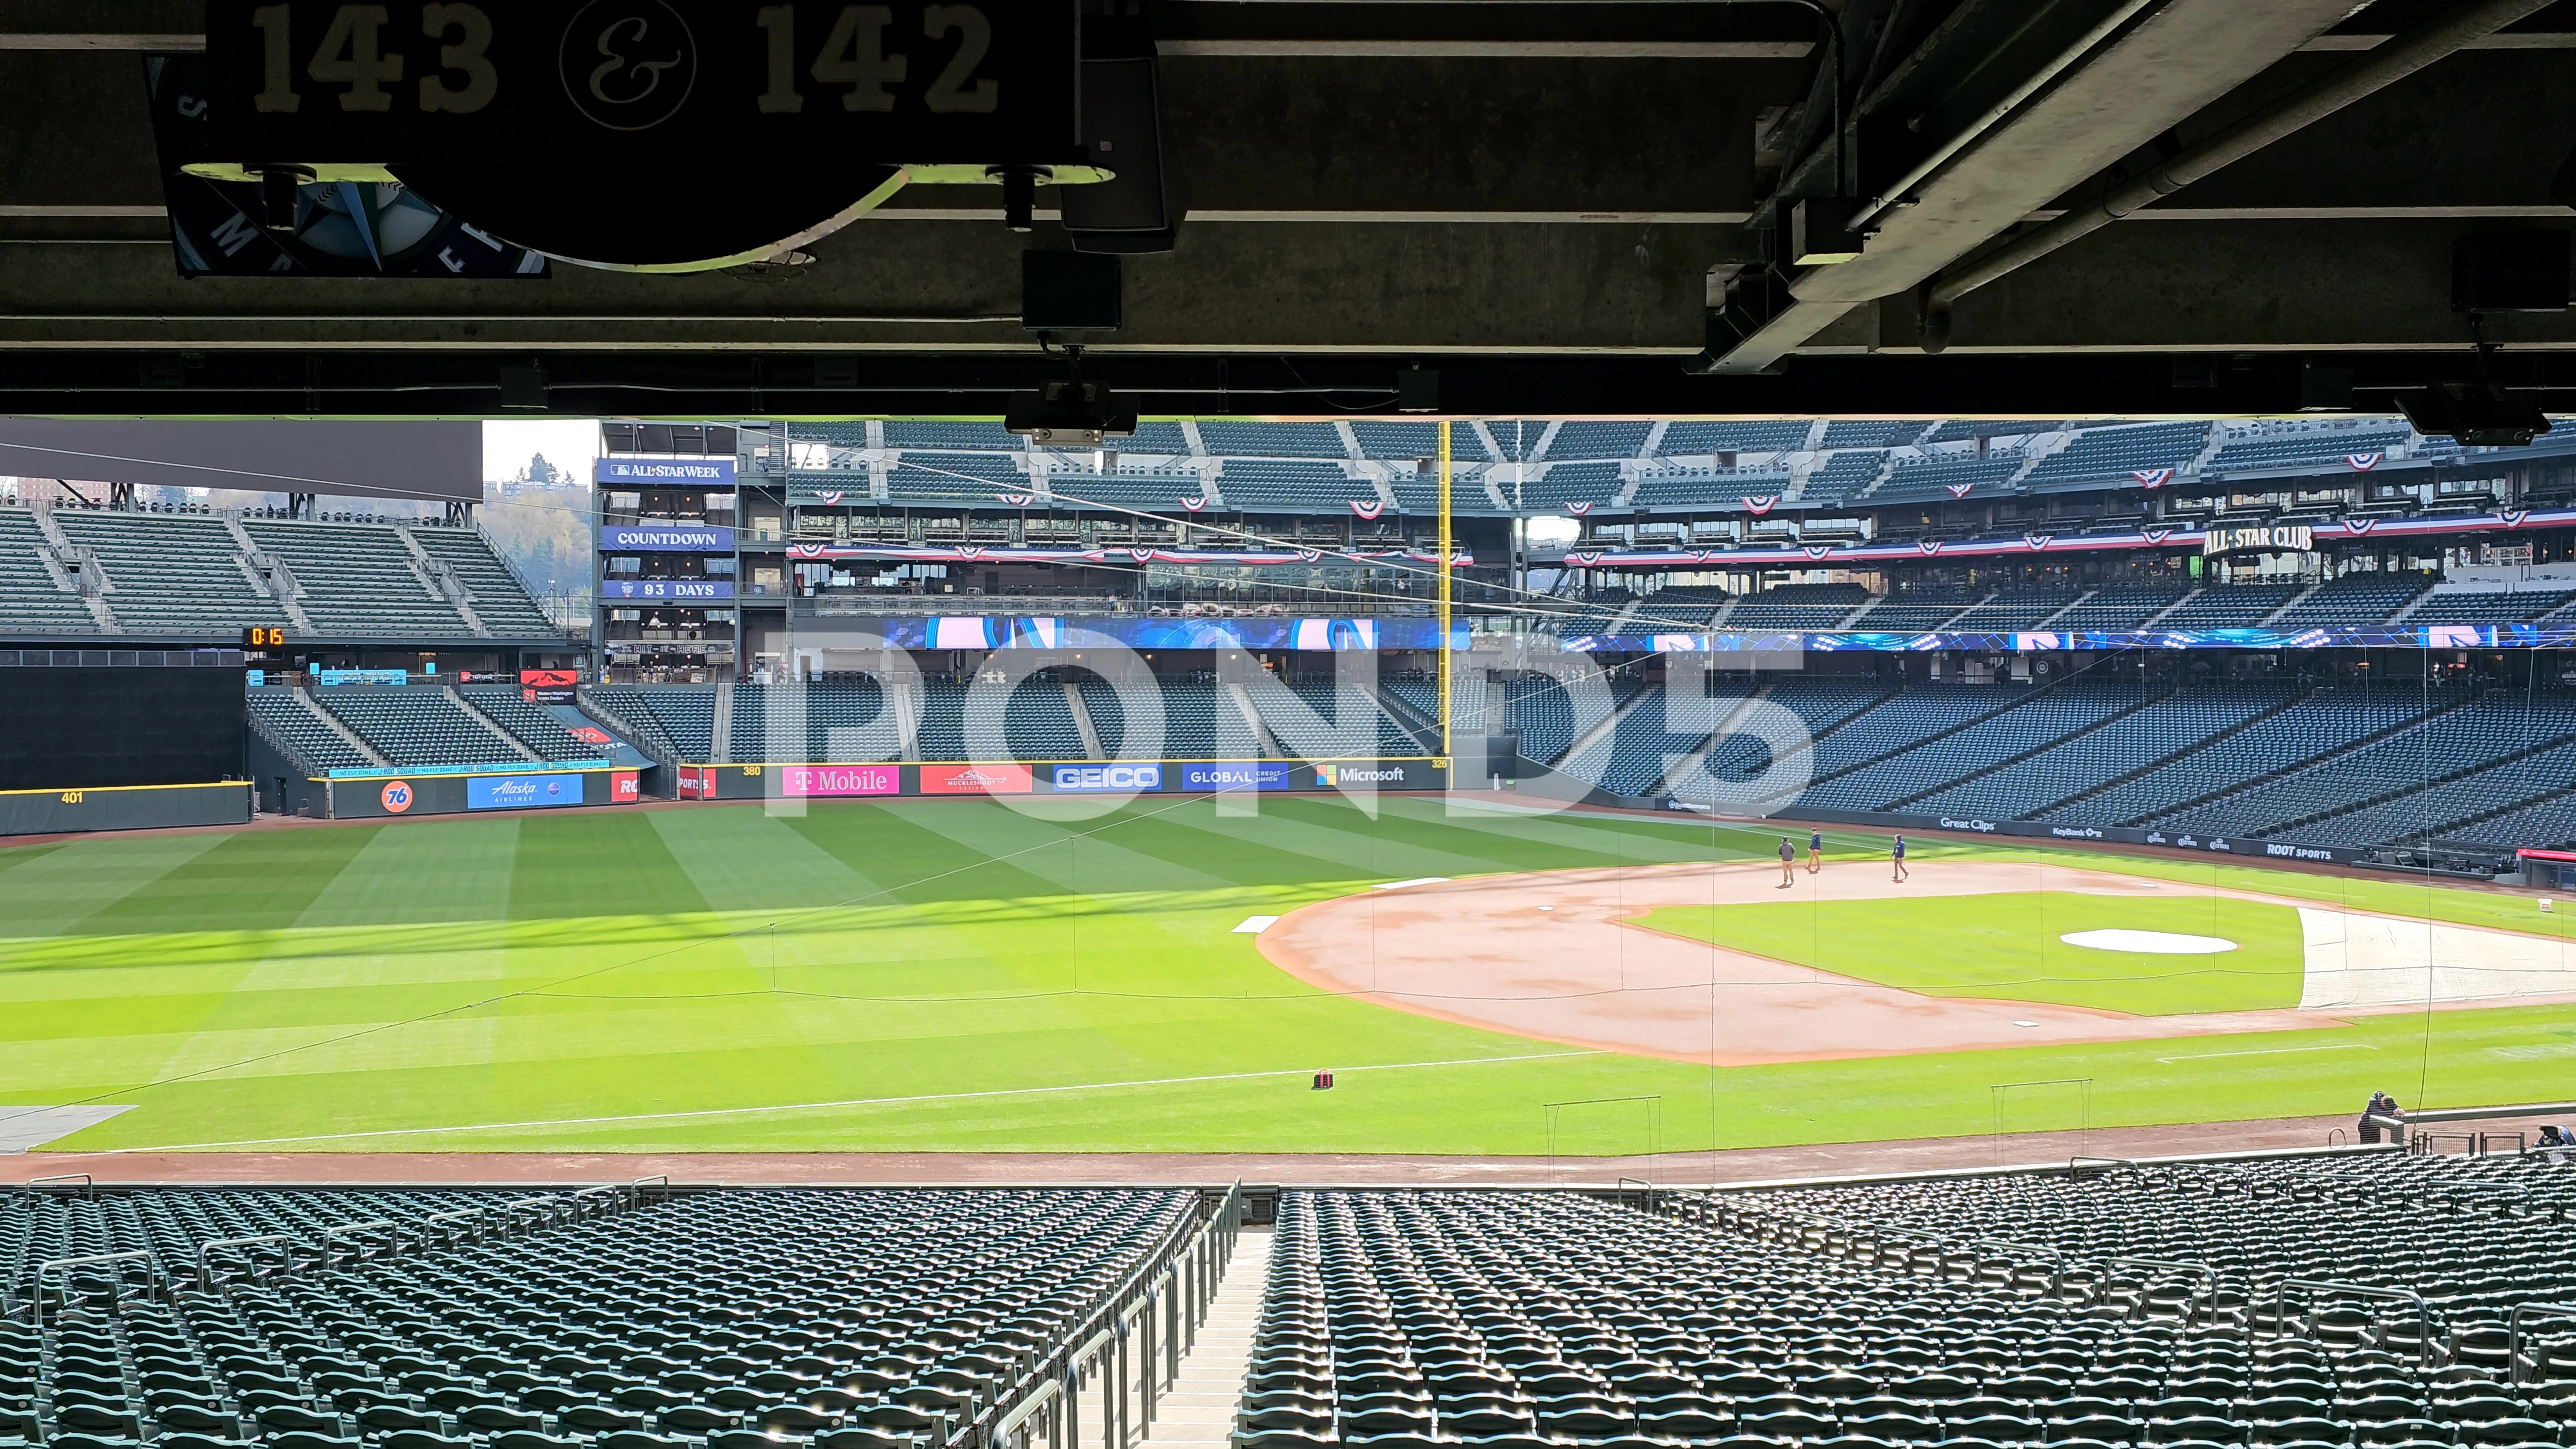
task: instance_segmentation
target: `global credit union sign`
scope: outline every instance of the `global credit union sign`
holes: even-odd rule
[[[1285,763],[1225,763],[1188,764],[1183,766],[1182,789],[1191,791],[1286,790],[1292,787],[1295,767]]]

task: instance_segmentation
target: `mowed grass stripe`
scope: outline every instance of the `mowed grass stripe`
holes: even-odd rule
[[[387,926],[498,922],[508,919],[511,878],[517,855],[520,822],[514,818],[468,818],[432,831],[380,826],[366,831],[367,840],[316,893],[292,925],[302,931],[360,929]]]
[[[1373,822],[1359,806],[1344,802],[1289,802],[1275,798],[1263,801],[1258,816],[1236,815],[1213,809],[1176,816],[1163,828],[1172,850],[1224,851],[1267,867],[1262,878],[1313,899],[1318,887],[1337,894],[1344,883],[1363,885],[1393,879],[1486,874],[1511,868],[1507,861],[1489,853],[1454,849],[1475,842],[1452,835],[1445,850],[1391,838],[1392,825],[1383,801],[1379,819]],[[1319,864],[1327,870],[1319,880]]]
[[[182,860],[118,902],[112,913],[92,918],[88,925],[111,925],[119,931],[139,929],[190,929],[211,918],[221,918],[232,929],[258,933],[293,927],[320,894],[372,841],[377,829],[360,827],[232,834],[211,838],[215,844]]]
[[[48,848],[34,859],[0,877],[0,896],[5,896],[8,908],[0,913],[0,967],[13,966],[22,946],[95,925],[105,933],[122,933],[127,923],[119,907],[186,863],[222,844],[227,837],[208,834],[144,838],[138,840],[94,839]]]

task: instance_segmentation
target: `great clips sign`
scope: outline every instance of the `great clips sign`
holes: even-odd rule
[[[734,550],[734,529],[726,526],[683,524],[603,525],[600,530],[600,550],[608,552],[672,552],[729,553]]]

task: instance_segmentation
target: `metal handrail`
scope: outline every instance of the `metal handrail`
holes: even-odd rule
[[[293,1269],[292,1247],[300,1241],[282,1233],[214,1240],[200,1244],[197,1253],[197,1283],[200,1291],[212,1291],[214,1287],[211,1276],[210,1256],[217,1248],[248,1247],[274,1243],[290,1244],[289,1250],[282,1254],[287,1274],[292,1275]]]
[[[68,1183],[76,1181],[94,1195],[95,1179],[86,1172],[42,1176],[29,1179],[21,1186],[30,1193],[43,1186]]]
[[[2437,1355],[2432,1336],[2429,1306],[2421,1293],[2408,1289],[2385,1288],[2339,1281],[2289,1278],[2276,1285],[2272,1318],[2276,1335],[2283,1332],[2280,1326],[2285,1317],[2288,1291],[2294,1288],[2320,1293],[2393,1299],[2414,1304],[2418,1315],[2422,1362],[2430,1364]]]
[[[2508,1316],[2508,1364],[2513,1383],[2525,1382],[2521,1350],[2522,1322],[2526,1314],[2576,1317],[2576,1304],[2517,1304]],[[2537,1379],[2539,1365],[2534,1364],[2532,1377]]]
[[[564,1201],[559,1194],[548,1194],[535,1197],[511,1200],[498,1205],[497,1210],[501,1216],[503,1237],[511,1236],[519,1227],[521,1210],[538,1210],[542,1213],[540,1226],[552,1226],[553,1211]]]
[[[1087,1321],[1098,1326],[1039,1358],[1009,1391],[1011,1407],[999,1413],[979,1438],[985,1449],[1014,1449],[1009,1440],[1042,1412],[1049,1413],[1051,1436],[1069,1446],[1080,1441],[1078,1389],[1083,1368],[1096,1362],[1112,1344],[1120,1349],[1111,1387],[1124,1399],[1125,1322],[1160,1305],[1165,1321],[1162,1333],[1149,1332],[1144,1374],[1150,1415],[1157,1368],[1150,1351],[1159,1337],[1165,1377],[1176,1379],[1179,1359],[1212,1304],[1217,1283],[1239,1237],[1244,1193],[1238,1178],[1205,1216],[1181,1224]],[[1121,1405],[1104,1395],[1103,1442],[1112,1449],[1125,1449],[1134,1426],[1118,1412]],[[970,1421],[960,1432],[972,1436],[978,1426]]]
[[[327,1226],[322,1230],[320,1246],[320,1268],[326,1272],[332,1271],[334,1264],[333,1247],[335,1240],[356,1238],[362,1234],[385,1230],[392,1239],[394,1256],[401,1256],[401,1223],[391,1219],[379,1219]],[[353,1250],[354,1256],[363,1257],[363,1250]]]
[[[415,1239],[425,1243],[429,1226],[433,1224],[483,1218],[488,1214],[485,1208],[466,1208],[431,1214],[419,1220],[415,1227]],[[481,1227],[478,1223],[471,1235],[473,1241],[481,1242]]]
[[[68,1299],[69,1269],[115,1262],[142,1260],[149,1264],[151,1280],[160,1284],[160,1298],[170,1298],[169,1278],[156,1253],[149,1250],[129,1250],[121,1252],[46,1260],[38,1264],[31,1285],[31,1303],[34,1318],[40,1326],[44,1317],[43,1285],[46,1274],[52,1270],[63,1269]]]

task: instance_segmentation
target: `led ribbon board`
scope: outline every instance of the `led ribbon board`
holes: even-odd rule
[[[696,270],[762,257],[829,232],[911,181],[984,181],[987,167],[1048,167],[1059,184],[1101,177],[1080,167],[1077,0],[915,0],[881,5],[743,0],[390,0],[206,0],[212,161],[193,171],[233,179],[270,168],[301,167],[316,181],[398,181],[479,228],[560,259],[632,270]]]

